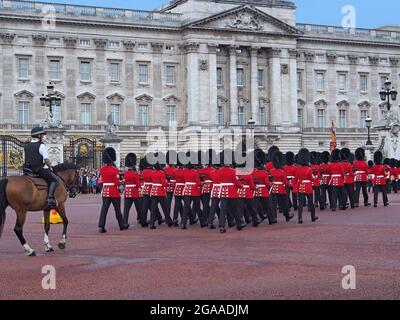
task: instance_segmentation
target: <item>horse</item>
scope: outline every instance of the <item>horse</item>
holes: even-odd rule
[[[48,193],[47,184],[44,180],[37,178],[33,178],[27,175],[15,176],[0,180],[0,239],[4,228],[6,216],[6,209],[9,205],[16,213],[17,217],[14,230],[25,251],[26,255],[31,256],[36,256],[35,250],[30,247],[23,235],[23,227],[26,220],[27,211],[44,211],[44,228],[45,232],[44,239],[45,253],[54,252],[53,248],[50,244],[48,236],[50,228],[50,213],[51,209],[47,206],[47,199]],[[57,205],[55,209],[59,214],[63,222],[63,229],[62,238],[58,244],[59,250],[64,250],[66,246],[68,220],[66,215],[65,204],[68,197],[75,198],[78,192],[77,184],[78,180],[78,173],[75,165],[69,163],[65,163],[54,166],[53,171],[58,178],[58,185],[55,194]]]

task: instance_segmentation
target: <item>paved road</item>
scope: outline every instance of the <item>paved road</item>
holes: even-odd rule
[[[17,239],[12,230],[16,215],[9,210],[3,237],[0,241],[0,299],[235,299],[400,299],[400,195],[393,195],[391,207],[362,209],[333,213],[327,212],[319,213],[321,220],[313,224],[307,215],[305,224],[300,226],[296,222],[284,223],[282,216],[278,225],[272,226],[264,224],[257,228],[250,227],[243,231],[230,230],[224,235],[196,226],[187,230],[171,229],[164,225],[156,230],[152,230],[135,227],[128,231],[120,232],[111,211],[107,225],[108,233],[103,235],[96,233],[100,198],[96,196],[83,196],[68,202],[70,225],[67,249],[63,252],[58,249],[53,254],[45,254],[42,244],[43,236],[40,213],[31,213],[27,220],[25,234],[31,246],[37,250],[38,257],[25,257]],[[44,265],[54,265],[57,272],[57,290],[45,291],[41,287],[42,277],[41,270]],[[346,291],[342,289],[342,268],[346,265],[353,265],[356,269],[356,290]],[[55,248],[61,235],[62,226],[52,226],[50,240]]]

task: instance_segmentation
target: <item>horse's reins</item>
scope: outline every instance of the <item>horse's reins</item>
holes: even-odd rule
[[[54,173],[57,177],[58,178],[61,180],[64,185],[64,186],[69,193],[71,194],[71,189],[72,191],[74,187],[71,183],[71,185],[66,182],[57,172],[53,171],[51,172]],[[76,179],[78,174],[76,169],[74,170],[75,172],[75,179]],[[76,197],[77,192],[74,192],[72,193],[73,197]]]

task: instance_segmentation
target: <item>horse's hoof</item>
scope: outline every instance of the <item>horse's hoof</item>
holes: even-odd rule
[[[45,250],[46,253],[54,252],[54,249],[51,247],[46,247]]]
[[[35,251],[31,251],[33,252],[28,253],[28,256],[33,257],[37,256],[36,255]]]
[[[65,243],[61,243],[61,241],[58,245],[58,247],[60,250],[64,250],[66,248],[66,244]]]

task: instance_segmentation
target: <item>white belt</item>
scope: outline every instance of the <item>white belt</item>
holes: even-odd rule
[[[186,184],[184,183],[176,183],[176,186],[184,186]]]
[[[266,185],[256,185],[256,188],[262,188],[266,187]]]
[[[339,177],[343,176],[339,174],[336,174],[332,175],[332,177]]]
[[[222,183],[219,185],[223,187],[226,186],[234,186],[234,184],[232,183]]]
[[[208,183],[212,183],[212,180],[206,180],[203,182]]]
[[[247,189],[251,187],[249,186],[246,185],[242,186],[242,189]]]
[[[308,180],[305,180],[301,181],[301,183],[310,183],[313,181]]]
[[[376,178],[385,178],[385,176],[379,175],[380,176],[376,176]]]
[[[354,173],[359,174],[367,173],[364,171],[357,171]]]
[[[185,185],[197,185],[197,183],[193,182],[186,182]]]
[[[163,187],[163,185],[161,184],[154,184],[153,182],[152,186],[159,187]]]
[[[330,175],[324,174],[323,173],[322,177],[330,177]]]
[[[136,187],[136,185],[132,184],[128,185],[125,186],[127,187]]]
[[[282,185],[285,183],[281,182],[272,182],[273,185]]]
[[[170,182],[176,182],[176,180],[170,180]]]
[[[294,179],[296,177],[292,176],[287,176],[287,179]]]
[[[144,185],[153,185],[153,183],[147,182],[145,182]]]
[[[103,186],[113,186],[116,184],[114,183],[103,183]]]

